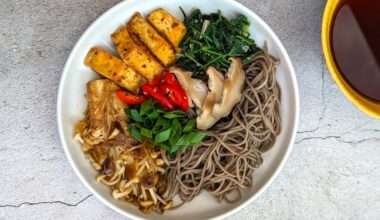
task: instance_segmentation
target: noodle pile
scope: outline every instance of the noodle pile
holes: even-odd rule
[[[191,200],[205,189],[221,201],[232,203],[241,200],[241,189],[252,187],[253,181],[253,173],[263,162],[261,154],[271,149],[281,129],[281,122],[279,110],[280,102],[280,91],[275,79],[275,74],[278,62],[268,54],[266,44],[262,53],[253,58],[244,68],[246,76],[242,99],[233,109],[230,115],[216,123],[213,128],[207,131],[207,137],[199,145],[187,148],[183,151],[170,156],[164,149],[159,149],[146,142],[139,144],[130,136],[125,126],[128,122],[126,117],[114,119],[101,114],[96,116],[99,112],[116,112],[111,116],[125,115],[122,105],[116,105],[120,100],[114,98],[114,93],[110,96],[106,96],[107,92],[104,88],[112,88],[113,82],[106,80],[96,80],[88,85],[90,110],[98,108],[102,110],[89,112],[87,119],[77,123],[75,139],[79,140],[88,159],[99,173],[96,180],[112,188],[112,197],[124,203],[131,203],[139,207],[142,212],[147,213],[154,211],[161,213],[169,209],[176,208]],[[113,128],[112,132],[108,130],[106,138],[100,135],[105,128]],[[176,195],[183,201],[178,204],[172,204]],[[91,86],[99,86],[104,90],[97,93]],[[87,133],[98,135],[88,141]],[[99,143],[92,143],[92,139],[99,140]],[[194,118],[195,112],[188,112]],[[94,122],[90,120],[95,118],[100,120]]]
[[[219,201],[236,202],[241,199],[241,190],[252,186],[252,176],[254,172],[263,162],[261,154],[272,148],[281,129],[279,108],[280,104],[280,91],[275,79],[275,74],[278,62],[268,54],[267,45],[265,45],[263,53],[257,56],[245,67],[246,77],[246,86],[244,90],[242,99],[228,117],[218,122],[212,129],[207,132],[209,138],[205,139],[200,145],[189,148],[173,156],[167,155],[165,151],[161,150],[162,156],[167,166],[165,174],[167,186],[163,195],[170,201],[178,194],[182,201],[181,205],[191,200],[203,190],[210,191]]]

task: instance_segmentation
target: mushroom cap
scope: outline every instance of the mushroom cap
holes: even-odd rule
[[[208,93],[204,103],[201,110],[201,115],[198,116],[196,121],[197,123],[197,128],[202,130],[206,130],[213,126],[217,121],[218,119],[213,116],[212,113],[215,102],[216,103],[220,101],[222,97],[223,89],[223,84],[224,78],[222,74],[217,70],[213,67],[209,67],[206,72],[207,73],[209,77],[208,84],[210,90]]]
[[[213,67],[209,67],[206,72],[207,73],[209,77],[208,84],[210,91],[214,93],[216,97],[215,102],[220,102],[222,97],[224,85],[224,77],[222,73]]]
[[[211,92],[210,91],[203,106],[201,114],[197,117],[196,121],[197,125],[197,128],[201,130],[206,130],[213,126],[217,121],[217,119],[213,116],[212,112],[215,102],[216,97],[215,93]]]
[[[226,79],[224,81],[224,86],[223,90],[222,101],[216,104],[213,109],[212,114],[217,118],[222,118],[227,116],[232,110],[235,105],[240,102],[242,95],[242,90],[244,85],[245,79],[245,74],[240,58],[229,58],[232,62],[230,66],[226,75]]]

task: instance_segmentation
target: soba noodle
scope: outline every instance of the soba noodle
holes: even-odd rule
[[[191,200],[203,190],[210,191],[219,201],[236,202],[241,198],[240,189],[251,187],[253,181],[252,177],[254,172],[263,162],[261,154],[272,148],[281,128],[279,108],[280,104],[280,91],[275,79],[275,73],[279,62],[269,55],[265,44],[263,53],[257,56],[245,66],[246,78],[246,86],[244,90],[242,99],[232,112],[230,116],[218,122],[208,133],[209,138],[205,139],[200,145],[188,149],[171,157],[162,149],[163,158],[167,166],[165,175],[167,186],[163,195],[168,199],[172,199],[178,194],[183,203]]]

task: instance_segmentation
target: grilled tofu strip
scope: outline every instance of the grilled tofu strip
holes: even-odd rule
[[[111,35],[112,39],[116,46],[118,52],[125,63],[129,65],[135,70],[140,73],[150,81],[154,80],[164,69],[162,65],[136,37],[130,34],[125,26],[119,28],[116,32]]]
[[[149,14],[148,18],[147,18],[150,24],[161,34],[168,39],[178,52],[179,48],[178,47],[181,41],[185,35],[186,33],[186,28],[184,24],[173,16],[163,9],[158,9]]]
[[[89,67],[103,76],[116,82],[120,86],[125,88],[134,93],[138,93],[140,86],[143,82],[144,78],[138,73],[132,69],[132,68],[116,57],[105,51],[101,49],[97,48],[92,48],[88,53],[84,61],[85,65]]]
[[[128,30],[136,35],[146,46],[166,67],[170,66],[174,62],[176,57],[175,55],[175,51],[170,43],[165,40],[148,22],[146,22],[140,13],[136,12],[128,23]]]

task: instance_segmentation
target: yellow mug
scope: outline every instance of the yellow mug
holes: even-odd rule
[[[327,0],[327,4],[326,4],[322,22],[322,28],[321,35],[322,47],[327,66],[329,70],[331,75],[335,81],[338,86],[347,98],[352,102],[360,109],[364,112],[376,118],[380,119],[380,102],[377,102],[366,97],[356,91],[349,85],[341,74],[334,60],[331,45],[330,35],[334,17],[336,11],[339,7],[340,0]]]

